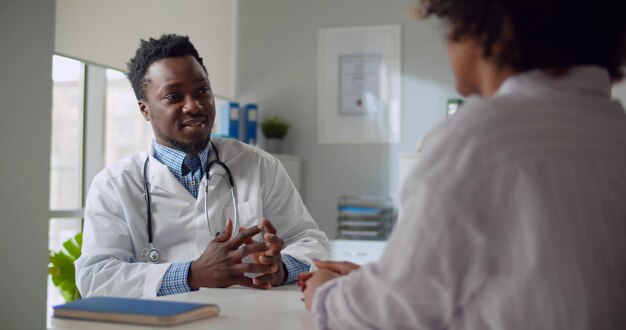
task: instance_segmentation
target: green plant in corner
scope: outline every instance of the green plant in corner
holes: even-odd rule
[[[290,125],[290,124],[281,118],[277,115],[264,120],[260,123],[261,129],[265,137],[269,139],[283,139],[287,135]]]
[[[49,251],[49,263],[48,267],[53,283],[58,289],[66,302],[81,298],[80,294],[76,286],[75,277],[75,268],[74,263],[81,253],[82,239],[82,234],[81,232],[63,243],[63,249],[58,252]]]

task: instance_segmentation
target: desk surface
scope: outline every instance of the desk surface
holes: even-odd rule
[[[250,329],[260,330],[265,329],[315,329],[315,325],[300,299],[301,295],[299,288],[294,285],[290,285],[269,290],[259,290],[240,287],[221,289],[206,289],[189,293],[168,296],[157,298],[166,300],[205,303],[216,303],[221,307],[219,316],[184,324],[174,327],[167,327],[167,329]],[[49,324],[52,329],[86,329],[90,330],[119,329],[152,329],[153,327],[136,326],[125,324],[83,321],[55,318],[51,318]]]

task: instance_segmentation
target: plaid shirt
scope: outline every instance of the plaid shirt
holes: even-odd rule
[[[187,154],[182,151],[164,146],[154,142],[155,158],[168,167],[170,171],[192,196],[197,199],[198,193],[198,187],[206,169],[204,167],[207,163],[210,148],[208,146],[201,152],[195,158],[193,154]]]
[[[154,145],[155,154],[154,157],[168,167],[170,171],[193,197],[197,199],[199,185],[203,176],[206,171],[204,167],[207,163],[210,148],[208,146],[195,157],[179,150],[160,145],[155,140]],[[157,295],[160,296],[192,291],[188,284],[188,274],[191,261],[184,262],[172,263],[164,275],[162,283]],[[303,263],[288,255],[281,255],[284,269],[286,273],[286,279],[284,284],[293,283],[296,279],[298,274],[309,270],[309,265]]]

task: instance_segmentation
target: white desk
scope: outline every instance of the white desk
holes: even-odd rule
[[[176,301],[206,303],[217,303],[220,307],[220,312],[218,316],[173,327],[167,327],[162,329],[184,329],[188,330],[195,329],[253,329],[257,330],[268,329],[308,329],[312,330],[316,328],[309,314],[300,300],[301,294],[299,288],[293,284],[287,286],[274,288],[265,291],[240,287],[221,289],[206,289],[189,293],[161,297],[157,299],[162,299]],[[136,329],[154,329],[154,327],[112,323],[82,321],[56,318],[52,318],[49,323],[52,329],[86,329],[91,330]]]

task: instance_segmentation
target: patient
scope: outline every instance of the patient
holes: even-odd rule
[[[458,91],[468,99],[452,118],[434,129],[426,138],[419,163],[412,170],[401,191],[399,220],[380,262],[359,267],[349,263],[318,262],[320,270],[301,276],[305,304],[320,329],[626,329],[626,114],[620,102],[610,98],[611,85],[623,78],[626,46],[626,6],[624,1],[532,0],[520,1],[424,0],[417,6],[422,17],[436,16],[448,23],[448,52]]]

